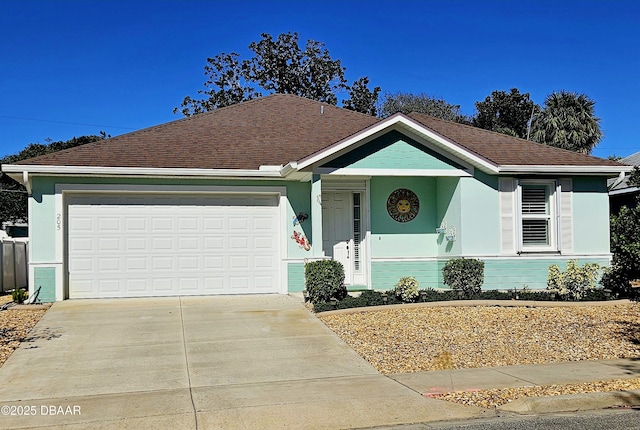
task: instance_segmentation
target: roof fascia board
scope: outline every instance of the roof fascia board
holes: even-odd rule
[[[155,177],[159,176],[166,177],[186,176],[197,177],[245,177],[282,178],[281,169],[250,170],[240,169],[197,169],[175,168],[141,168],[119,167],[99,167],[77,166],[57,166],[35,165],[2,165],[2,171],[10,175],[12,173],[28,174],[77,175],[114,176],[144,176]]]
[[[324,175],[355,176],[363,176],[367,177],[382,176],[408,176],[431,177],[441,177],[445,176],[452,177],[470,177],[474,175],[470,172],[458,169],[453,170],[443,169],[386,169],[364,168],[330,168],[317,168],[313,170],[313,173]]]
[[[304,169],[319,163],[329,161],[329,157],[341,155],[355,145],[365,142],[391,130],[404,131],[409,130],[424,140],[435,143],[435,147],[426,146],[439,152],[444,149],[446,155],[461,159],[463,164],[469,164],[491,173],[498,173],[497,167],[486,160],[435,133],[421,124],[401,113],[397,113],[389,117],[315,154],[299,161],[297,165],[297,169]]]
[[[609,191],[609,195],[620,195],[634,193],[640,191],[640,188],[636,187],[628,187],[623,189],[613,190]]]
[[[634,168],[631,166],[596,166],[550,165],[504,165],[499,167],[499,174],[567,174],[580,175],[603,176],[617,176],[622,172],[629,172]]]

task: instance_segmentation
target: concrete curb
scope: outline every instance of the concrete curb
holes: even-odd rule
[[[593,410],[618,407],[640,406],[640,390],[631,390],[629,391],[623,391],[577,394],[554,396],[521,398],[507,404],[497,407],[497,411],[510,412],[521,414],[541,414]]]
[[[591,306],[606,306],[636,303],[627,299],[619,300],[595,301],[573,302],[537,301],[515,300],[462,300],[414,303],[360,307],[319,312],[315,315],[336,315],[398,309],[407,309],[429,307],[463,307],[486,306],[517,307],[568,307]]]

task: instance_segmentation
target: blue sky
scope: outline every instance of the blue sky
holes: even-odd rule
[[[0,156],[16,153],[30,143],[63,140],[104,131],[112,136],[182,118],[171,111],[188,95],[195,96],[205,79],[203,72],[206,58],[224,52],[238,52],[245,59],[249,54],[247,46],[265,31],[275,36],[286,31],[298,32],[302,41],[313,39],[324,43],[334,59],[341,59],[350,82],[364,75],[385,92],[424,93],[460,105],[464,114],[474,114],[474,105],[495,90],[520,89],[540,105],[550,92],[561,89],[583,93],[594,99],[605,137],[594,151],[594,156],[625,155],[640,151],[640,141],[635,130],[640,109],[640,2],[629,0],[458,1],[454,0],[390,1],[297,1],[113,0],[107,1],[75,0],[0,0]]]

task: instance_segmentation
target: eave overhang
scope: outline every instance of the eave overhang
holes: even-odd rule
[[[1,166],[3,172],[17,181],[24,184],[30,176],[85,176],[108,177],[160,177],[164,178],[187,177],[210,178],[249,178],[280,179],[284,178],[282,166],[262,166],[257,170],[233,169],[196,169],[174,168],[142,168],[118,167],[60,166],[8,164]]]
[[[498,174],[505,175],[553,175],[602,176],[611,177],[630,172],[634,166],[591,166],[569,165],[501,165],[498,169]]]

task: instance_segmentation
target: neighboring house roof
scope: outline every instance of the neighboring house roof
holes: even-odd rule
[[[305,160],[322,160],[338,151],[362,144],[362,139],[395,127],[417,133],[447,151],[452,151],[462,158],[491,172],[533,172],[533,166],[571,167],[576,171],[587,173],[601,169],[600,174],[610,174],[626,167],[616,162],[560,149],[489,131],[416,113],[407,116],[400,114],[382,119],[292,95],[274,94],[266,97],[245,102],[108,139],[21,161],[18,165],[161,169],[213,169],[258,170],[262,166],[282,166]],[[501,166],[522,168],[500,170]],[[16,166],[9,171],[18,171]]]
[[[628,177],[625,176],[624,178],[609,179],[607,184],[611,195],[620,194],[625,194],[639,191],[637,187],[633,187],[629,186],[628,181]],[[620,162],[629,165],[640,166],[640,151],[628,156],[621,159]]]

